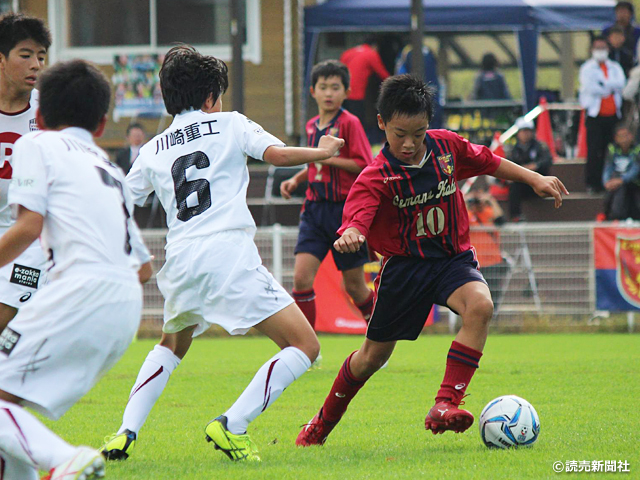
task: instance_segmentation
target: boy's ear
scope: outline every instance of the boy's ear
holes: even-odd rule
[[[309,88],[310,94],[314,99],[315,97],[315,91],[314,86],[310,86]]]
[[[349,96],[351,93],[351,89],[350,87],[346,89],[345,92],[346,97],[350,97]]]
[[[377,114],[377,118],[378,124],[379,129],[384,131],[386,126],[380,114]]]
[[[42,115],[39,108],[36,111],[36,123],[39,129],[42,130],[46,130],[47,128]]]
[[[104,115],[100,121],[98,126],[94,132],[92,132],[93,136],[97,138],[101,137],[103,134],[105,130],[108,119],[108,115]]]

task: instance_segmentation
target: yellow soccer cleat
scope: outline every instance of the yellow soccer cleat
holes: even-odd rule
[[[134,447],[136,442],[136,433],[127,429],[121,433],[117,433],[105,438],[105,443],[101,449],[101,452],[107,460],[124,460],[128,458],[129,454]]]
[[[205,428],[206,438],[207,442],[213,442],[216,449],[223,451],[231,460],[236,461],[244,460],[249,461],[261,461],[260,457],[257,455],[258,451],[255,445],[247,433],[235,435],[227,430],[227,417],[221,415],[209,423]]]

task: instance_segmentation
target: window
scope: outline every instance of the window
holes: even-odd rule
[[[111,64],[116,54],[164,54],[174,42],[182,42],[194,45],[203,53],[214,55],[224,60],[231,59],[230,32],[230,0],[48,0],[49,20],[54,38],[54,44],[50,54],[52,62],[58,59],[82,58],[103,64]],[[261,60],[260,17],[260,0],[242,0],[242,7],[246,20],[244,53],[245,59],[259,64]]]

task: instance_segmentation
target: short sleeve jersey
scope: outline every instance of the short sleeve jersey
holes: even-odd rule
[[[141,243],[140,234],[129,214],[133,206],[132,200],[124,185],[124,173],[110,162],[106,153],[95,145],[89,132],[79,128],[69,128],[62,131],[50,131],[36,132],[23,136],[15,145],[13,157],[13,177],[9,192],[9,203],[13,206],[20,205],[43,216],[44,220],[41,243],[53,263],[51,270],[52,275],[61,273],[74,266],[95,264],[106,265],[127,270],[136,269],[141,262],[150,259],[144,246],[136,248]],[[143,250],[145,257],[138,255]]]
[[[320,139],[324,135],[332,135],[344,139],[345,145],[340,149],[339,156],[353,160],[362,168],[373,162],[371,147],[358,117],[341,108],[334,118],[321,130],[318,125],[319,115],[313,118],[306,124],[307,142],[308,147],[317,147]],[[346,199],[350,189],[359,174],[317,162],[308,165],[308,187],[306,193],[307,200],[314,201],[321,201],[342,202]]]
[[[12,161],[12,156],[14,145],[18,138],[30,132],[39,130],[36,124],[35,114],[38,107],[38,101],[39,97],[38,90],[32,90],[29,102],[26,108],[18,112],[12,113],[7,113],[0,111],[0,236],[14,223],[11,217],[11,211],[8,204],[7,199],[8,192],[13,172]]]
[[[458,187],[459,180],[483,174],[493,174],[500,164],[501,158],[495,155],[486,147],[473,144],[454,133],[446,130],[428,130],[425,139],[427,148],[425,157],[419,165],[410,165],[395,158],[391,153],[387,144],[376,158],[373,164],[363,170],[349,193],[343,213],[343,223],[337,234],[341,234],[349,227],[355,227],[366,237],[370,247],[384,256],[414,256],[424,258],[444,258],[453,256],[470,249],[469,232],[469,221],[463,197]]]
[[[236,229],[248,229],[255,232],[255,223],[246,203],[246,196],[249,179],[247,156],[262,160],[265,150],[270,146],[285,146],[279,139],[264,131],[262,127],[236,112],[205,113],[198,109],[176,115],[171,125],[162,133],[143,146],[127,177],[127,183],[132,191],[135,203],[141,206],[149,194],[155,191],[167,214],[168,244],[188,238],[206,236],[222,231]]]

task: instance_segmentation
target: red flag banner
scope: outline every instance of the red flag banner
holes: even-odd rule
[[[314,283],[314,288],[316,295],[316,321],[315,328],[317,332],[353,334],[365,334],[367,325],[361,313],[345,290],[341,274],[336,268],[332,256],[328,255],[322,262]],[[365,278],[370,289],[374,288],[373,283],[379,272],[380,268],[380,262],[373,262],[364,264]],[[434,313],[435,309],[432,310],[425,325],[431,325],[435,321]]]

